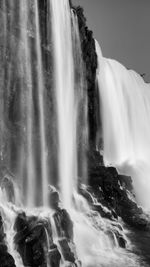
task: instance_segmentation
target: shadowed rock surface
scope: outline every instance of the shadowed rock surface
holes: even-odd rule
[[[15,262],[12,256],[9,254],[5,239],[4,227],[2,217],[0,212],[0,267],[16,267]]]

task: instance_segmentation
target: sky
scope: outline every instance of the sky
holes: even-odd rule
[[[72,0],[73,4],[80,4],[84,9],[87,20],[87,24],[89,28],[93,31],[95,37],[98,41],[101,47],[104,56],[108,58],[112,58],[118,61],[128,68],[133,69],[141,74],[146,73],[145,80],[150,82],[150,0]]]

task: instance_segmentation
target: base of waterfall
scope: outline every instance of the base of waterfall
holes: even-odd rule
[[[126,177],[118,174],[115,168],[111,167],[105,167],[103,163],[103,157],[95,150],[91,150],[88,155],[90,164],[88,169],[89,187],[81,183],[78,192],[74,192],[72,208],[68,210],[63,208],[60,199],[59,193],[52,187],[49,196],[49,200],[52,205],[48,208],[41,207],[29,209],[15,204],[14,188],[11,185],[11,177],[7,178],[7,174],[1,183],[0,196],[1,203],[0,206],[0,247],[1,263],[0,267],[21,267],[25,266],[36,267],[81,267],[79,266],[88,267],[119,267],[120,265],[130,267],[147,267],[150,262],[149,256],[142,251],[142,245],[140,248],[140,236],[144,236],[149,243],[150,225],[149,215],[145,214],[141,208],[136,203],[133,192],[132,181],[130,177]]]

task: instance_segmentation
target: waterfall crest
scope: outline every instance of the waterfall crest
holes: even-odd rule
[[[149,164],[150,153],[150,84],[144,82],[143,78],[133,70],[128,70],[120,63],[112,59],[103,58],[99,44],[96,42],[97,55],[98,55],[99,68],[97,72],[97,76],[99,87],[100,103],[100,111],[102,120],[104,151],[104,160],[106,165],[116,166],[120,172],[129,175],[131,175],[134,181],[134,185],[139,203],[146,208],[150,208],[149,200],[150,188],[149,174],[150,172],[150,162]]]

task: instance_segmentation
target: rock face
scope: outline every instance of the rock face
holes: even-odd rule
[[[46,257],[44,248],[46,247],[46,239],[45,224],[40,222],[37,217],[31,216],[33,217],[27,217],[25,213],[24,212],[19,214],[18,215],[15,222],[14,228],[16,232],[16,234],[14,240],[16,247],[16,248],[20,255],[22,259],[25,266],[41,266],[45,267],[46,265]]]
[[[98,105],[98,99],[97,95],[96,78],[97,60],[97,56],[95,48],[95,40],[94,40],[92,31],[89,30],[86,24],[86,19],[84,15],[84,12],[82,7],[78,6],[79,7],[73,7],[76,13],[78,18],[79,30],[80,34],[81,46],[83,58],[85,69],[85,74],[87,86],[88,104],[88,110],[89,130],[89,143],[91,144],[95,143],[96,139],[97,123],[97,117],[98,111],[97,113]]]
[[[51,227],[50,222],[48,219],[44,219],[40,220],[38,217],[34,216],[28,217],[24,212],[19,214],[18,215],[14,227],[16,231],[16,234],[14,240],[16,247],[16,248],[20,255],[22,259],[25,266],[42,267],[46,267],[48,261],[50,264],[50,266],[55,267],[59,267],[61,256],[61,255],[53,241],[52,231]]]
[[[138,207],[137,203],[136,203],[133,191],[132,181],[131,177],[126,176],[118,174],[116,169],[112,167],[105,167],[102,160],[102,156],[100,156],[99,152],[93,150],[89,152],[89,167],[88,171],[89,177],[89,184],[91,185],[91,189],[94,193],[99,202],[103,204],[110,209],[113,214],[113,216],[117,217],[119,216],[128,224],[139,229],[149,229],[149,216],[145,214],[142,209]],[[107,216],[102,213],[100,210],[101,216]]]
[[[76,253],[75,245],[73,241],[73,224],[67,211],[59,207],[59,196],[57,192],[53,192],[50,197],[51,203],[51,208],[54,210],[53,215],[50,215],[46,218],[40,218],[37,216],[26,216],[25,212],[19,213],[16,219],[14,227],[16,234],[14,238],[16,249],[19,253],[25,266],[36,267],[46,267],[48,261],[51,267],[60,267],[60,261],[63,257],[63,261],[67,262],[71,264],[76,264],[80,263],[78,260]],[[53,231],[52,225],[55,225],[56,231]],[[57,243],[53,242],[55,237],[56,242]],[[56,236],[54,236],[54,232],[56,232]]]
[[[121,216],[123,220],[131,226],[141,229],[145,229],[149,228],[149,217],[143,213],[143,210],[137,206],[134,196],[131,177],[124,176],[118,174],[115,168],[106,168],[103,163],[103,157],[95,150],[97,141],[96,140],[97,131],[101,131],[101,122],[99,116],[99,107],[98,94],[96,82],[97,57],[95,49],[95,43],[92,32],[88,28],[86,25],[86,19],[83,10],[80,6],[76,7],[72,6],[75,10],[78,17],[81,43],[83,58],[85,65],[85,70],[87,83],[88,101],[88,108],[89,130],[89,142],[90,144],[88,154],[88,169],[89,183],[91,186],[91,191],[95,190],[94,193],[99,202],[103,204],[109,208],[113,214],[114,217]],[[104,213],[100,206],[99,207],[95,207],[95,209],[98,209],[102,216],[110,218],[110,214]],[[102,142],[100,139],[100,147],[102,150]]]
[[[5,240],[5,235],[4,230],[2,217],[0,212],[0,266],[3,267],[16,267],[15,262],[13,258],[8,252],[7,246]]]

